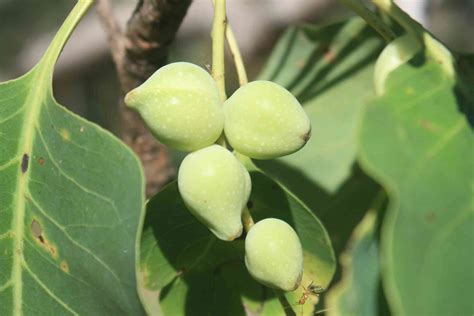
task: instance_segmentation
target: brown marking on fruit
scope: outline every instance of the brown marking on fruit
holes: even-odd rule
[[[308,143],[306,142],[310,139],[311,135],[311,127],[308,132],[300,136],[300,138],[305,142],[303,143]]]
[[[45,161],[46,160],[42,157],[41,156],[38,160],[38,162],[41,166],[44,165]]]
[[[60,267],[63,272],[68,273],[69,273],[69,269],[68,265],[66,261],[63,261],[60,263]]]
[[[22,173],[26,173],[27,169],[28,171],[29,161],[29,156],[26,152],[22,157],[21,168]]]

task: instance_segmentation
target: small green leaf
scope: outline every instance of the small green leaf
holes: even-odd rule
[[[149,294],[146,300],[148,306],[154,306],[159,298],[164,315],[197,314],[220,314],[245,315],[245,311],[258,312],[265,314],[284,314],[284,310],[271,290],[259,284],[250,277],[244,266],[244,240],[240,239],[233,242],[227,242],[219,240],[194,218],[185,207],[179,195],[176,181],[161,191],[148,203],[142,239],[140,273],[143,278],[144,291]],[[301,239],[305,256],[305,269],[304,282],[311,280],[326,287],[331,280],[335,270],[335,261],[330,242],[326,232],[321,224],[309,209],[285,189],[262,174],[255,171],[251,173],[253,189],[249,204],[251,213],[257,221],[267,217],[276,217],[284,220],[294,227]],[[298,290],[289,294],[292,303],[296,303],[303,290]]]
[[[357,150],[356,126],[362,111],[368,100],[375,97],[372,77],[375,60],[382,47],[382,40],[359,18],[355,18],[342,22],[322,27],[306,26],[290,28],[282,37],[275,48],[259,78],[274,81],[288,88],[302,103],[312,123],[312,136],[303,149],[296,153],[278,160],[299,173],[305,174],[310,180],[331,193],[335,193],[342,183],[350,177]],[[268,165],[273,162],[257,161],[259,168],[266,171]]]
[[[0,84],[0,303],[0,315],[131,314],[144,314],[136,290],[135,264],[137,233],[140,223],[144,201],[144,182],[141,167],[135,155],[123,144],[108,132],[66,110],[53,99],[52,80],[54,66],[64,44],[92,1],[80,0],[66,20],[40,62],[29,72],[21,78]]]
[[[382,241],[383,283],[392,312],[396,314],[453,315],[466,315],[474,312],[472,297],[474,290],[474,256],[471,250],[474,237],[473,181],[474,141],[473,133],[463,109],[473,106],[473,96],[465,95],[437,61],[419,55],[409,63],[392,72],[387,83],[386,94],[370,105],[364,118],[360,135],[360,160],[365,170],[384,185],[389,194],[391,203],[382,227]]]

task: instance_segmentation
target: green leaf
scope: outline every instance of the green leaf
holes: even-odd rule
[[[111,134],[75,115],[56,103],[52,91],[52,78],[54,65],[67,39],[93,1],[80,0],[66,20],[40,62],[29,72],[21,78],[0,84],[0,305],[0,315],[127,314],[141,315],[143,311],[136,290],[135,263],[137,233],[144,203],[144,182],[141,167],[135,155],[123,144]]]
[[[357,150],[356,126],[362,111],[368,100],[375,97],[372,78],[374,62],[382,46],[382,41],[359,17],[322,27],[304,26],[291,28],[281,37],[260,77],[261,79],[272,80],[288,88],[302,103],[312,123],[312,136],[304,148],[296,153],[278,160],[298,172],[304,174],[312,181],[331,193],[335,193],[342,183],[350,177]],[[257,164],[264,172],[272,162],[258,161]]]
[[[458,87],[437,61],[419,56],[391,73],[388,80],[386,94],[371,104],[364,118],[360,135],[360,160],[365,170],[384,185],[390,196],[390,206],[382,228],[382,241],[383,283],[392,312],[396,314],[453,315],[466,315],[474,312],[472,297],[474,290],[474,257],[471,250],[474,237],[473,181],[474,137],[466,116],[461,112],[464,107],[472,107],[474,98],[460,94]]]
[[[220,314],[244,315],[246,311],[271,315],[284,315],[284,310],[271,290],[255,282],[246,271],[243,259],[244,255],[244,242],[242,238],[232,242],[227,242],[219,240],[194,218],[185,207],[179,195],[175,181],[150,200],[148,204],[141,244],[141,259],[140,272],[144,289],[147,294],[146,304],[155,308],[159,298],[164,315],[185,315]],[[252,215],[256,221],[269,217],[276,217],[284,220],[294,227],[301,239],[305,256],[305,266],[304,283],[312,281],[326,287],[331,280],[335,269],[335,261],[330,242],[326,232],[316,217],[296,198],[284,188],[258,172],[250,172],[253,186],[249,204]],[[298,290],[288,294],[288,300],[294,306],[303,290]]]
[[[379,195],[374,199],[374,205],[365,216],[363,220],[358,224],[353,233],[346,249],[340,256],[340,261],[342,266],[343,274],[341,281],[332,288],[327,295],[327,307],[329,315],[380,315],[377,304],[377,300],[379,293],[380,268],[379,249],[377,231],[377,213],[382,211],[381,207],[385,199],[385,194],[382,190]]]

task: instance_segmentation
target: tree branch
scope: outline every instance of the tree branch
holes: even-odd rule
[[[123,90],[127,87],[125,85],[126,81],[125,79],[127,75],[124,71],[124,55],[125,57],[124,41],[122,31],[114,15],[112,7],[109,0],[97,0],[96,5],[96,11],[99,17],[99,20],[102,26],[105,31],[110,49],[112,58],[114,62],[122,90]]]
[[[97,12],[107,35],[112,57],[116,67],[119,80],[123,93],[126,93],[142,83],[159,68],[166,64],[169,46],[173,40],[192,0],[139,0],[137,6],[128,23],[125,33],[121,30],[116,20],[109,0],[97,0]],[[122,101],[120,107],[122,126],[121,137],[134,151],[140,158],[144,167],[147,180],[146,196],[154,195],[170,178],[174,171],[170,163],[170,157],[165,146],[156,141],[147,129],[139,115],[124,106]]]
[[[128,23],[125,38],[125,60],[124,65],[129,81],[127,84],[130,90],[135,87],[145,80],[159,68],[167,62],[168,49],[175,36],[178,29],[189,7],[191,0],[140,0],[133,14]]]

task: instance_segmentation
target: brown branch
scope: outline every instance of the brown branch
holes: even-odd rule
[[[131,89],[145,80],[159,68],[167,62],[168,48],[174,38],[192,0],[140,0],[127,26],[125,45],[126,54],[124,66],[130,80],[129,84]]]
[[[115,18],[112,7],[109,0],[97,0],[96,5],[96,11],[99,17],[99,20],[102,26],[105,31],[110,49],[111,55],[114,62],[120,83],[123,90],[126,88],[125,79],[127,75],[124,70],[124,59],[125,55],[124,40],[121,28]]]
[[[128,23],[126,33],[122,32],[113,14],[109,0],[97,0],[97,12],[107,35],[112,57],[114,61],[122,90],[125,93],[139,85],[143,82],[160,67],[166,64],[169,46],[173,40],[192,0],[139,0],[136,8]],[[166,147],[158,142],[154,138],[145,127],[143,122],[137,113],[125,107],[121,101],[120,108],[122,127],[121,136],[140,158],[144,167],[147,180],[146,194],[150,196],[157,192],[170,178],[174,173]]]

